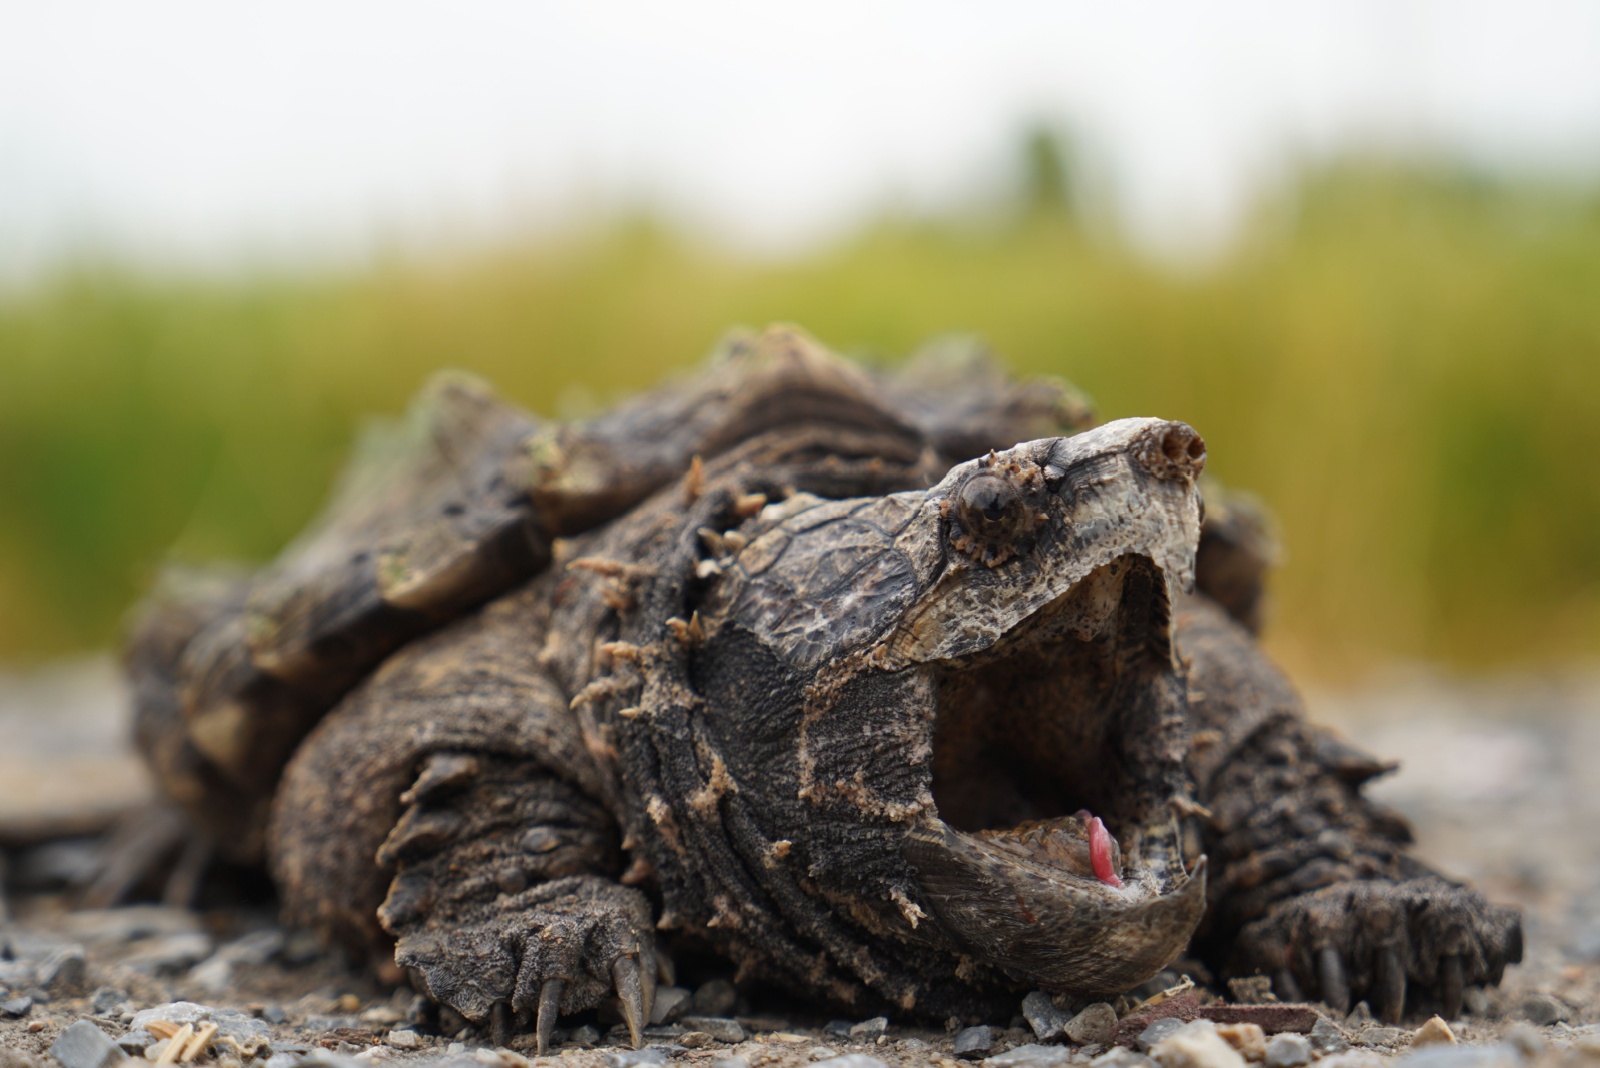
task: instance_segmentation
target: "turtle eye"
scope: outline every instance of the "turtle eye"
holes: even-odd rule
[[[1022,532],[1025,509],[1023,498],[1009,481],[996,475],[981,474],[972,478],[960,488],[958,505],[963,523],[972,531],[991,537],[1001,537]]]

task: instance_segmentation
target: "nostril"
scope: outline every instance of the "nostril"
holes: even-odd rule
[[[1161,426],[1151,435],[1146,437],[1144,447],[1141,451],[1144,464],[1156,477],[1169,478],[1194,477],[1203,468],[1206,458],[1206,447],[1204,441],[1194,429],[1186,424],[1174,422]]]
[[[1179,424],[1169,429],[1162,440],[1162,451],[1173,464],[1187,464],[1203,463],[1205,456],[1205,446],[1203,440],[1187,425]]]

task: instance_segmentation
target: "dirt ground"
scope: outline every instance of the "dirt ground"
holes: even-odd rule
[[[123,701],[115,669],[101,659],[0,676],[0,963],[0,1068],[66,1063],[71,1068],[101,1068],[103,1047],[79,1028],[84,1053],[55,1044],[80,1019],[113,1041],[139,1030],[129,1047],[150,1041],[146,1059],[184,1063],[185,1035],[155,1044],[201,1010],[166,1007],[152,1031],[136,1025],[139,1011],[180,1001],[206,1006],[219,1028],[199,1060],[231,1067],[441,1063],[518,1066],[534,1058],[531,1036],[516,1036],[502,1050],[436,1016],[409,990],[386,991],[304,937],[278,928],[269,907],[190,911],[153,905],[73,913],[58,889],[88,858],[88,834],[148,795],[149,783],[127,748]],[[1308,695],[1315,715],[1381,755],[1402,760],[1402,771],[1376,784],[1373,792],[1414,821],[1421,854],[1447,872],[1472,880],[1492,898],[1524,909],[1527,956],[1498,989],[1469,992],[1467,1016],[1449,1024],[1462,1045],[1410,1050],[1417,1019],[1398,1029],[1377,1027],[1356,1013],[1312,1045],[1319,1068],[1372,1068],[1374,1062],[1404,1057],[1418,1068],[1499,1068],[1524,1062],[1600,1063],[1600,671],[1469,684],[1416,672],[1356,691]],[[832,1068],[877,1068],[859,1055],[892,1065],[955,1065],[956,1031],[889,1022],[837,1021],[809,1006],[759,991],[732,992],[703,961],[681,972],[685,1005],[649,1033],[650,1051],[630,1052],[612,1019],[566,1020],[554,1058],[575,1068],[705,1062],[708,1068],[778,1068],[847,1058]],[[1101,1068],[1149,1068],[1153,1061],[1095,1043],[1041,1042],[1020,1014],[990,1022],[989,1045],[965,1054],[994,1068],[1044,1068],[1091,1061]],[[1165,1068],[1231,1068],[1226,1058],[1157,1049]]]

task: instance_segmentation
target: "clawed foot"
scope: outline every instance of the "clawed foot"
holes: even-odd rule
[[[1241,931],[1236,945],[1240,964],[1272,973],[1279,994],[1296,1000],[1304,993],[1316,996],[1338,1012],[1348,1011],[1353,997],[1367,999],[1380,1019],[1398,1022],[1404,1011],[1408,994],[1430,996],[1448,1020],[1459,1016],[1465,987],[1477,983],[1498,984],[1507,964],[1520,962],[1522,955],[1521,921],[1517,911],[1491,905],[1477,892],[1432,875],[1399,883],[1364,881],[1341,883],[1287,900]]]
[[[577,876],[559,879],[522,892],[502,894],[492,902],[473,903],[457,910],[445,905],[424,917],[404,915],[393,893],[382,914],[386,926],[400,935],[395,957],[421,991],[479,1025],[488,1024],[497,1045],[506,1043],[514,1024],[521,1030],[533,1019],[540,1055],[547,1051],[559,1014],[585,1011],[611,995],[618,999],[634,1045],[638,1047],[654,1001],[658,966],[649,904],[638,891],[598,877]]]

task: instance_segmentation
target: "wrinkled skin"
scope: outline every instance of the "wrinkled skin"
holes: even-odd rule
[[[422,447],[348,489],[322,525],[262,576],[166,598],[147,614],[130,652],[145,747],[174,795],[245,855],[263,838],[287,914],[381,960],[392,958],[434,1000],[495,1031],[532,1026],[544,1047],[557,1018],[616,996],[637,1038],[672,938],[710,944],[757,977],[860,1012],[874,1007],[929,1018],[1005,1015],[1028,988],[1099,997],[1134,987],[1187,949],[1224,975],[1268,973],[1282,997],[1367,998],[1391,1020],[1418,1003],[1456,1014],[1465,984],[1492,982],[1521,955],[1519,919],[1408,857],[1404,823],[1361,798],[1359,784],[1386,768],[1304,722],[1293,692],[1252,639],[1267,552],[1247,509],[1219,508],[1202,524],[1203,441],[1185,424],[1139,418],[1081,431],[1086,413],[1058,386],[1011,383],[972,364],[873,380],[785,330],[748,341],[700,383],[673,388],[589,425],[544,428],[468,386],[451,386]]]

